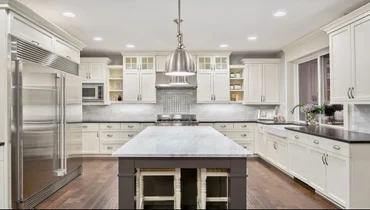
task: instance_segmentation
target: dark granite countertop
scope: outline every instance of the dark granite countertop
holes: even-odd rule
[[[287,130],[298,132],[325,138],[343,142],[352,144],[359,143],[370,143],[370,134],[356,132],[348,131],[341,129],[332,128],[328,127],[320,126],[307,126],[303,127],[286,127]]]
[[[258,121],[254,120],[220,120],[222,121],[216,120],[198,120],[199,123],[255,123]]]
[[[154,123],[157,121],[105,121],[103,120],[99,121],[101,120],[97,121],[93,120],[89,121],[88,119],[88,121],[84,121],[81,123]]]
[[[199,123],[257,123],[267,125],[298,125],[305,126],[305,124],[302,124],[292,121],[277,122],[265,120],[260,120],[253,119],[249,120],[224,120],[220,121],[216,120],[199,120]]]
[[[4,142],[0,142],[0,146],[4,146],[6,144]]]

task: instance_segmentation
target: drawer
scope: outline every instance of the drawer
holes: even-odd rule
[[[120,130],[120,123],[101,123],[100,126],[100,130]]]
[[[99,129],[99,124],[97,123],[83,123],[82,126],[82,130],[85,131],[98,131]]]
[[[100,154],[111,154],[118,149],[128,141],[121,141],[119,142],[101,142],[100,145]]]
[[[82,130],[82,123],[73,123],[71,124],[67,124],[67,130]]]
[[[309,135],[297,132],[289,131],[287,131],[287,139],[294,141],[300,142],[302,143],[309,144]]]
[[[61,40],[57,39],[56,38],[55,45],[55,53],[59,54],[60,55],[77,63],[80,63],[80,51],[72,46],[68,44]]]
[[[234,130],[250,130],[255,129],[255,123],[234,123]]]
[[[121,123],[121,130],[140,130],[140,123]]]
[[[209,126],[213,127],[213,123],[199,123],[199,126]]]
[[[254,153],[255,149],[254,147],[254,143],[252,142],[234,141],[243,147],[244,148],[253,153]]]
[[[66,132],[68,133],[66,134],[68,139],[72,140],[74,139],[79,140],[77,139],[82,139],[82,133],[81,131],[77,132],[73,132],[74,131],[70,132]]]
[[[215,129],[220,130],[233,130],[234,126],[234,124],[232,123],[215,123],[214,126]]]
[[[231,131],[219,131],[220,133],[227,137],[231,139],[233,139],[233,133],[235,132]]]
[[[128,131],[126,132],[121,132],[121,139],[125,140],[129,140],[131,139],[139,133],[135,131]]]
[[[121,134],[121,132],[117,131],[118,132],[108,131],[101,131],[100,134],[100,139],[103,140],[118,140],[122,139]]]
[[[341,155],[348,157],[350,157],[350,151],[349,144],[333,140],[319,137],[314,136],[310,136],[309,139],[310,145],[314,147],[320,148],[329,152]]]
[[[38,46],[52,52],[54,51],[54,47],[53,38],[52,34],[22,17],[12,13],[12,19],[10,32],[14,35],[37,46]]]
[[[148,127],[151,126],[155,126],[155,124],[153,123],[142,123],[141,126],[141,130],[143,130]]]
[[[231,133],[231,138],[234,140],[241,140],[254,141],[254,134],[255,134],[254,130],[249,130],[244,131],[236,131]]]

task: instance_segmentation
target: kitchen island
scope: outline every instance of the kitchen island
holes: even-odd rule
[[[236,143],[223,135],[211,127],[205,126],[177,126],[173,127],[169,126],[151,126],[144,130],[112,154],[114,156],[119,158],[119,181],[118,185],[119,193],[119,209],[134,209],[135,184],[135,168],[147,168],[151,169],[162,168],[172,168],[191,169],[204,168],[229,169],[229,198],[228,207],[231,209],[246,209],[246,180],[247,156],[252,154]]]

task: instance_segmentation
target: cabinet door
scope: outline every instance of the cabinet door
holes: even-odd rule
[[[89,63],[89,66],[90,80],[99,81],[104,81],[105,79],[106,68],[106,64],[104,63]]]
[[[277,144],[274,140],[267,137],[267,145],[266,158],[271,162],[275,164],[277,163]]]
[[[276,141],[276,147],[275,145],[277,152],[277,165],[282,169],[286,171],[287,171],[289,162],[288,157],[288,147],[287,143],[280,142]]]
[[[330,76],[331,88],[330,86],[331,93],[331,97],[330,102],[334,102],[339,103],[347,102],[351,100],[348,94],[349,89],[352,85],[352,80],[351,49],[351,37],[350,26],[348,26],[330,34],[330,67],[331,71]]]
[[[197,92],[197,101],[198,103],[203,102],[212,102],[213,88],[213,72],[211,71],[198,71],[197,74],[197,80],[198,85]]]
[[[89,80],[89,74],[88,76],[89,70],[89,64],[87,63],[81,63],[79,66],[79,76],[83,79],[81,80],[85,81]]]
[[[154,103],[156,102],[156,90],[155,85],[156,73],[153,71],[144,71],[144,70],[140,72],[140,86],[141,102]]]
[[[155,57],[153,56],[141,56],[140,59],[140,70],[143,71],[155,71]]]
[[[369,86],[370,70],[370,61],[369,57],[370,53],[370,16],[359,21],[351,25],[352,31],[354,47],[353,60],[353,73],[352,82],[354,90],[353,89],[354,100],[361,102],[370,102],[370,90]]]
[[[214,100],[217,102],[226,102],[230,101],[230,90],[229,92],[230,82],[229,75],[228,71],[220,72],[214,71],[213,86]]]
[[[215,56],[214,59],[214,69],[216,72],[219,71],[224,71],[222,72],[227,71],[228,73],[229,69],[229,57],[227,56]]]
[[[309,184],[316,190],[322,193],[324,193],[326,189],[326,166],[324,163],[324,157],[325,151],[317,148],[310,147],[309,150],[309,155],[308,174]]]
[[[123,97],[122,101],[127,102],[138,102],[140,91],[140,79],[139,81],[140,75],[138,71],[136,72],[125,72],[123,76]]]
[[[256,153],[263,157],[267,156],[266,155],[267,147],[267,141],[265,136],[264,133],[260,132],[258,132],[258,138],[256,140]]]
[[[328,156],[327,159],[327,165],[326,167],[327,171],[326,181],[327,185],[326,194],[331,198],[339,203],[345,207],[349,207],[349,175],[350,173],[349,158],[347,157],[327,152]]]
[[[139,69],[139,57],[135,56],[125,56],[123,59],[124,72],[125,71],[132,71],[137,72]]]
[[[82,134],[82,153],[85,154],[99,154],[100,151],[99,150],[100,145],[99,138],[99,131],[84,131]]]
[[[200,71],[209,71],[213,69],[213,57],[211,56],[198,56],[197,59],[198,60],[197,65],[197,70]]]
[[[169,55],[164,56],[160,55],[161,56],[156,56],[156,72],[165,72],[165,66],[167,59]]]
[[[279,68],[278,64],[264,64],[263,67],[263,97],[264,95],[263,102],[266,103],[279,104],[280,102],[279,92],[280,90],[279,86],[280,86],[279,82],[280,82]]]
[[[61,40],[57,39],[56,38],[55,45],[55,53],[56,53],[60,55],[77,63],[80,63],[80,51],[67,43]]]
[[[306,145],[291,141],[289,141],[289,172],[295,177],[299,179],[304,182],[308,183],[308,167],[307,167],[309,163],[309,150]]]
[[[262,64],[250,64],[252,65],[247,65],[246,69],[245,69],[247,73],[247,78],[246,80],[247,84],[245,84],[246,90],[245,89],[246,94],[245,101],[246,99],[246,103],[262,103],[262,98],[263,92],[262,88],[263,76]]]

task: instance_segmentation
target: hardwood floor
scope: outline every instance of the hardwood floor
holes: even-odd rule
[[[37,206],[36,209],[118,209],[118,181],[117,176],[118,164],[118,160],[110,158],[106,159],[85,159],[83,164],[84,168],[84,173]],[[267,163],[258,159],[248,160],[248,171],[249,175],[247,189],[247,208],[252,209],[258,208],[263,209],[291,208],[298,209],[311,209],[315,208],[322,209],[332,209],[336,207],[321,197],[316,195],[313,190],[297,182]]]

